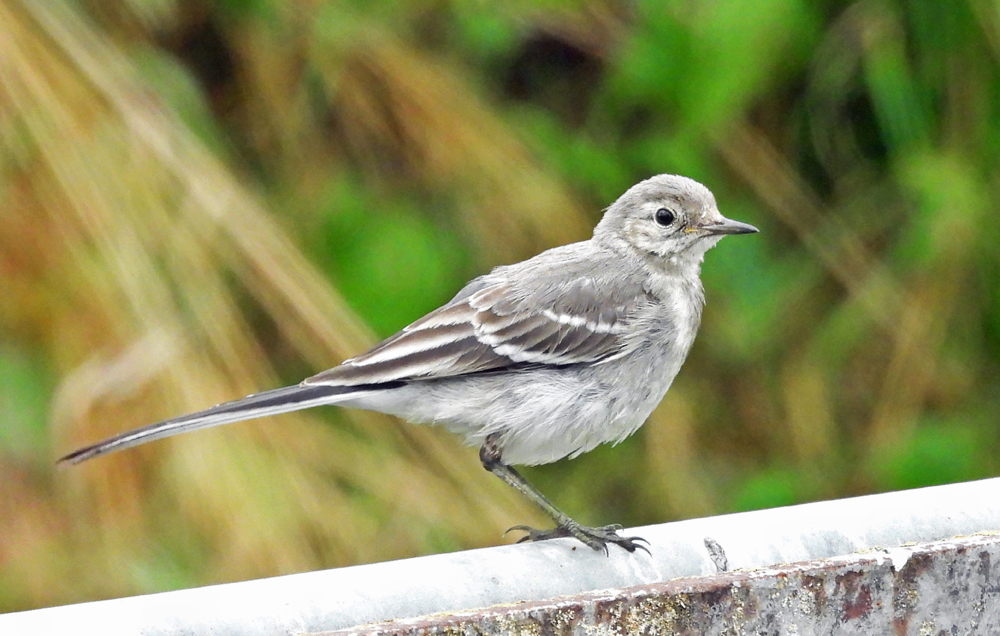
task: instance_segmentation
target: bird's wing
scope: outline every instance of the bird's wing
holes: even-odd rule
[[[629,321],[640,304],[650,301],[640,285],[623,286],[621,280],[603,282],[601,277],[583,273],[568,275],[564,269],[541,277],[525,276],[516,277],[488,275],[472,282],[449,303],[418,320],[365,353],[306,380],[305,385],[322,384],[347,385],[448,377],[525,365],[567,365],[598,362],[620,354]]]

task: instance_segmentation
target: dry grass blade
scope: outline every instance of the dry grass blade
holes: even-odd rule
[[[734,127],[719,148],[728,164],[754,191],[759,198],[780,221],[789,227],[809,250],[814,253],[827,270],[851,295],[862,303],[869,318],[890,333],[901,304],[899,286],[849,228],[821,213],[821,206],[766,137],[744,122]]]
[[[526,258],[545,248],[586,238],[591,233],[591,222],[558,182],[540,168],[528,152],[459,79],[434,62],[386,37],[371,40],[351,50],[343,63],[321,65],[341,123],[341,131],[351,151],[375,171],[383,170],[388,157],[394,158],[405,171],[435,190],[455,192],[461,221],[482,252],[485,262],[506,262]]]

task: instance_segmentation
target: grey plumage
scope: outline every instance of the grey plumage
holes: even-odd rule
[[[590,240],[551,249],[523,262],[499,267],[469,283],[454,299],[368,351],[295,386],[270,391],[132,431],[79,450],[59,460],[73,463],[186,431],[324,404],[336,404],[393,414],[412,421],[439,424],[481,448],[483,464],[544,508],[558,522],[555,531],[528,530],[527,540],[573,535],[598,550],[610,542],[635,550],[634,538],[617,536],[617,527],[586,528],[563,514],[512,469],[511,464],[542,464],[589,451],[599,444],[620,441],[636,430],[664,396],[694,341],[704,300],[699,271],[704,255],[723,235],[756,232],[754,227],[723,218],[709,189],[692,180],[674,175],[659,175],[635,185],[608,208]]]

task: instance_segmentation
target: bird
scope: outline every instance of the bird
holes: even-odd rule
[[[292,386],[270,390],[125,432],[64,455],[59,464],[74,464],[151,441],[205,428],[323,405],[334,405],[382,412],[414,422],[440,426],[462,437],[467,445],[478,446],[482,465],[542,509],[556,523],[553,529],[541,530],[521,525],[511,528],[525,533],[518,542],[571,537],[607,555],[609,543],[629,551],[648,550],[642,537],[621,536],[622,525],[584,526],[559,509],[515,469],[515,465],[541,465],[587,452],[604,443],[618,443],[635,432],[662,400],[693,346],[705,299],[700,273],[705,254],[725,236],[759,232],[755,226],[723,217],[709,188],[685,176],[661,174],[636,183],[605,210],[590,239],[553,248],[519,263],[500,266],[466,284],[454,298],[363,353]]]

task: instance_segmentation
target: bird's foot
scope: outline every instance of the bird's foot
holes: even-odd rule
[[[618,524],[614,524],[601,527],[589,527],[573,522],[548,530],[540,530],[524,525],[518,525],[511,528],[506,532],[516,531],[523,531],[527,534],[520,538],[516,543],[539,541],[563,537],[570,537],[575,538],[596,551],[602,550],[608,555],[608,543],[617,545],[631,553],[638,549],[644,550],[650,555],[649,548],[636,542],[649,543],[645,539],[638,537],[624,537],[617,533],[624,528]]]

